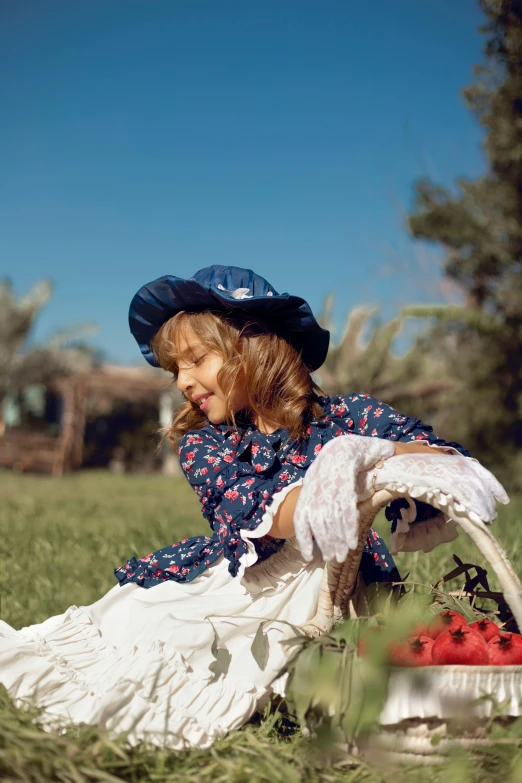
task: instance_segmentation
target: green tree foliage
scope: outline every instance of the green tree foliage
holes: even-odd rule
[[[424,342],[427,350],[445,354],[449,370],[460,392],[440,400],[445,425],[479,457],[502,468],[505,479],[520,472],[521,465],[515,466],[514,454],[522,442],[522,17],[522,0],[479,0],[487,21],[481,31],[485,37],[485,63],[475,69],[475,83],[464,91],[465,101],[485,130],[484,147],[488,163],[488,171],[476,181],[459,180],[453,192],[425,180],[416,183],[414,208],[409,218],[410,231],[417,238],[440,244],[445,249],[444,274],[462,290],[464,306],[431,313],[438,321]]]

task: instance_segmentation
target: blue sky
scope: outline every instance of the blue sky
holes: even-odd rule
[[[38,321],[35,339],[45,339],[61,326],[96,321],[101,329],[92,339],[114,362],[137,363],[141,358],[127,327],[127,307],[137,288],[164,273],[186,277],[212,262],[250,267],[266,277],[277,290],[300,294],[318,311],[328,290],[336,292],[335,321],[339,329],[349,308],[364,303],[379,305],[387,317],[408,301],[440,301],[435,256],[409,240],[404,224],[415,178],[426,175],[448,185],[458,176],[477,176],[484,168],[480,131],[464,106],[459,90],[471,81],[473,65],[481,60],[480,14],[476,0],[183,0],[87,0],[0,0],[0,172],[0,276],[9,276],[19,295],[44,276],[54,281],[55,294]]]

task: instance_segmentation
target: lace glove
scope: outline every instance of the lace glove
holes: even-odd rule
[[[444,496],[448,496],[457,502],[456,509],[466,511],[487,523],[491,523],[496,517],[496,501],[507,504],[510,500],[504,489],[492,473],[476,460],[458,455],[449,456],[435,453],[413,453],[395,456],[359,475],[357,479],[357,489],[360,499],[365,499],[377,490],[385,488],[397,490],[414,498],[422,496],[423,502],[433,500],[437,508],[443,509],[445,502]],[[409,515],[407,521],[413,521]]]
[[[424,521],[435,522],[445,521],[445,518],[438,509],[420,500],[409,501],[404,498],[396,498],[386,507],[385,512],[386,519],[391,523],[391,529],[393,534],[399,522],[404,523],[407,517],[408,523],[416,522],[417,523]],[[429,447],[433,453],[434,452],[459,455],[460,453],[457,449],[448,445],[440,445],[431,443],[427,440],[420,440],[416,443],[422,443]]]
[[[359,515],[357,504],[356,478],[357,474],[392,456],[395,452],[394,441],[349,434],[335,438],[324,446],[306,473],[294,514],[294,524],[297,541],[304,558],[312,560],[314,537],[325,561],[336,560],[340,563],[345,560],[349,550],[357,548]]]

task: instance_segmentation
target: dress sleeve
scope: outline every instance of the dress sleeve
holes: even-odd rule
[[[183,473],[197,494],[202,505],[202,513],[223,546],[223,554],[229,562],[229,572],[234,576],[238,573],[241,557],[248,552],[248,546],[241,531],[253,531],[262,523],[265,512],[272,500],[276,487],[276,474],[278,465],[272,464],[265,469],[259,464],[253,465],[247,460],[241,462],[237,450],[237,442],[233,437],[220,440],[205,429],[198,432],[187,433],[180,442],[179,457]]]
[[[344,398],[350,417],[353,422],[353,431],[358,434],[404,442],[425,441],[428,445],[456,451],[464,456],[470,456],[470,452],[457,443],[450,442],[438,437],[434,434],[432,426],[425,424],[417,418],[404,416],[395,409],[371,396],[364,394],[351,394]]]

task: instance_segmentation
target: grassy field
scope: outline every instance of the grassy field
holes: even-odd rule
[[[169,479],[159,476],[115,476],[102,472],[86,472],[61,479],[26,476],[0,471],[0,618],[16,628],[39,622],[71,605],[87,605],[99,599],[114,583],[113,569],[132,555],[140,556],[189,535],[206,532],[207,524],[200,514],[198,500],[184,479]],[[298,726],[287,716],[272,711],[214,746],[210,752],[168,753],[145,747],[131,750],[97,735],[95,731],[70,731],[62,735],[45,733],[33,725],[30,714],[14,709],[4,693],[0,691],[0,779],[16,781],[158,781],[285,781],[389,781],[394,773],[375,770],[362,763],[349,766],[345,760],[326,764],[316,747],[302,737]],[[522,780],[522,768],[518,749],[511,745],[513,753],[505,758],[493,755],[473,761],[466,757],[455,756],[444,769],[424,773],[404,771],[404,780]],[[453,552],[469,562],[484,563],[471,542],[462,538],[427,555],[421,553],[397,557],[400,570],[419,582],[432,583],[453,567]],[[501,512],[495,526],[495,534],[507,550],[515,569],[522,575],[522,498],[517,498]]]

